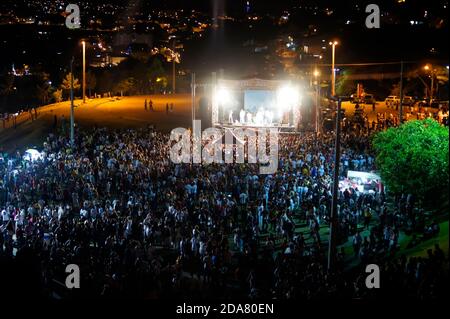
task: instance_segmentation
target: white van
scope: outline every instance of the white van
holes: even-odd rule
[[[385,101],[386,106],[390,107],[391,106],[395,106],[399,105],[400,101],[400,98],[397,96],[391,95],[386,98]]]

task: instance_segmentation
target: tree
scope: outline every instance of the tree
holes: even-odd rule
[[[4,97],[2,103],[5,107],[8,97],[14,93],[14,85],[15,79],[13,75],[7,74],[0,78],[0,95]]]
[[[38,84],[36,88],[36,96],[43,106],[44,105],[48,104],[50,97],[51,86],[47,83],[40,83],[42,84]]]
[[[449,73],[447,68],[443,66],[437,65],[433,65],[430,71],[426,71],[423,66],[418,67],[408,72],[407,75],[408,82],[410,82],[405,88],[405,92],[417,92],[424,95],[429,96],[431,88],[431,81],[429,78],[432,73],[435,79],[433,87],[434,96],[443,99],[448,99],[448,89]]]
[[[2,76],[0,80],[0,94],[3,95],[8,95],[14,92],[14,76],[9,74]]]
[[[449,131],[447,127],[442,126],[432,118],[419,121],[410,121],[399,126],[376,134],[372,141],[373,146],[376,152],[376,164],[384,182],[390,191],[396,194],[403,193],[407,193],[415,195],[419,198],[423,198],[427,197],[434,198],[436,194],[442,194],[449,187],[449,172],[448,168],[449,158],[449,145],[448,141],[449,135]]]
[[[135,82],[134,78],[130,77],[121,81],[115,86],[114,91],[116,92],[120,92],[121,96],[124,92],[126,94],[133,90],[135,83]]]
[[[41,73],[36,74],[36,78],[35,81],[37,82],[35,91],[35,95],[41,105],[43,105],[48,104],[49,98],[50,100],[51,86],[49,80],[49,74],[44,72],[39,72]]]
[[[152,60],[149,71],[149,75],[150,81],[154,90],[159,91],[167,86],[168,82],[165,70],[160,60],[156,57]]]
[[[350,71],[346,70],[345,70],[341,76],[337,78],[336,83],[336,91],[337,95],[342,96],[349,96],[357,91],[356,90],[357,85],[356,81],[351,79],[352,75]]]
[[[69,72],[65,77],[62,82],[61,86],[61,89],[67,93],[70,91],[71,87],[71,80],[72,74]],[[74,90],[76,90],[80,88],[81,86],[77,78],[74,77],[73,80],[73,86]]]
[[[86,86],[89,91],[89,97],[91,97],[91,90],[95,89],[97,84],[97,82],[95,74],[90,71],[89,70],[86,74]]]
[[[63,100],[62,89],[55,89],[57,90],[52,93],[52,96],[55,102],[58,103],[62,101]]]

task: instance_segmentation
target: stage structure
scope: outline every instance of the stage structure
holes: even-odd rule
[[[254,78],[246,80],[236,80],[218,79],[212,87],[212,105],[211,109],[212,125],[216,127],[229,128],[239,127],[256,128],[260,127],[271,128],[276,128],[280,131],[297,131],[301,118],[301,105],[300,90],[299,86],[288,81],[266,80]]]

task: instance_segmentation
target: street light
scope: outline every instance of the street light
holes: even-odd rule
[[[74,57],[72,57],[70,64],[70,73],[71,77],[70,82],[71,80],[70,93],[70,98],[71,102],[70,106],[70,141],[72,148],[74,145],[74,91],[74,86],[73,84],[74,80],[73,71],[73,67]]]
[[[338,216],[337,211],[339,184],[339,173],[340,159],[341,127],[341,104],[342,100],[341,97],[336,97],[331,97],[337,102],[336,119],[335,144],[334,163],[333,186],[332,201],[330,219],[329,248],[328,246],[328,271],[333,272],[336,267],[336,246],[338,226]]]
[[[86,43],[83,39],[82,44],[83,62],[83,85],[82,89],[83,99],[83,103],[86,103],[86,55],[85,57],[86,49]]]
[[[316,136],[320,135],[319,134],[319,116],[320,112],[319,107],[320,94],[319,89],[320,91],[320,86],[319,79],[320,73],[316,68],[313,73],[315,80],[316,90],[315,109],[315,128]]]
[[[430,105],[433,99],[434,83],[434,78],[435,72],[436,70],[432,68],[432,65],[427,64],[424,66],[424,70],[427,71],[431,71],[431,76],[430,74],[431,80],[431,84],[429,97],[430,99]]]
[[[335,48],[338,43],[337,41],[330,41],[329,44],[330,45],[332,46],[332,81],[331,90],[332,88],[331,95],[334,96],[335,96]]]

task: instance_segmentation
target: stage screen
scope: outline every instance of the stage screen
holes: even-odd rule
[[[274,110],[276,107],[276,96],[275,91],[267,90],[245,90],[244,95],[244,109],[248,112],[255,113],[262,108],[266,110]]]

